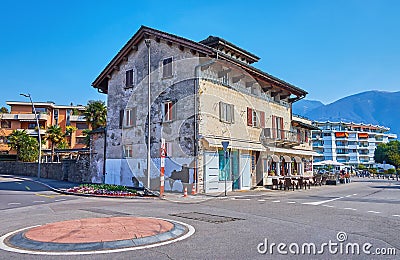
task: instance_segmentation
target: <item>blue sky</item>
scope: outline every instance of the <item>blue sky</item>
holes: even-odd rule
[[[86,104],[88,100],[106,100],[106,96],[98,93],[90,86],[94,79],[142,24],[197,41],[201,40],[210,35],[219,36],[261,57],[256,67],[308,91],[307,99],[319,100],[326,104],[348,95],[370,90],[400,91],[400,20],[398,16],[400,9],[400,1],[366,0],[355,1],[351,0],[255,1],[116,1],[22,1],[3,0],[1,4],[0,27],[0,65],[1,85],[0,106],[4,106],[7,100],[24,100],[18,93],[30,93],[35,101],[53,101],[59,104]]]

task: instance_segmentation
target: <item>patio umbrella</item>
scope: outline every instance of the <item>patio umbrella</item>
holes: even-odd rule
[[[319,162],[324,164],[322,165],[326,165],[339,166],[343,166],[345,165],[341,163],[336,161],[330,160],[326,160]]]

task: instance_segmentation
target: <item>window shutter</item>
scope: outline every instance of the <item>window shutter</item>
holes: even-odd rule
[[[273,114],[272,116],[272,132],[273,138],[276,138],[277,137],[276,122],[276,118]]]
[[[220,121],[223,121],[224,120],[223,115],[224,114],[223,111],[224,107],[223,109],[223,102],[220,101],[219,104],[219,115]]]
[[[261,111],[260,112],[260,126],[261,128],[265,128],[265,112]]]
[[[131,114],[132,126],[136,126],[137,114],[136,116],[137,111],[136,106],[134,109],[133,107]]]
[[[284,133],[283,118],[281,117],[279,117],[280,125],[281,134],[281,138],[284,139],[285,138]]]
[[[172,111],[170,112],[172,112],[171,116],[171,120],[176,120],[177,118],[177,103],[175,102],[173,103],[171,103],[171,107],[172,105],[171,109]]]
[[[121,129],[123,125],[124,115],[124,110],[120,110],[119,121],[119,128]]]
[[[161,109],[162,117],[162,121],[166,121],[166,103],[161,103]]]
[[[253,119],[252,121],[253,114],[252,109],[248,107],[247,110],[247,124],[248,126],[252,126],[253,124]]]
[[[231,117],[231,118],[230,122],[233,123],[234,123],[234,105],[232,105],[234,104],[230,105]]]

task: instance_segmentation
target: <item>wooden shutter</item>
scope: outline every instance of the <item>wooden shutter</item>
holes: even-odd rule
[[[176,102],[172,103],[171,101],[170,105],[171,113],[171,120],[176,120],[177,118],[177,104]]]
[[[219,103],[219,115],[220,121],[225,121],[224,114],[224,108],[225,110],[224,104],[221,100]]]
[[[261,111],[260,112],[260,126],[261,128],[265,128],[265,112]]]
[[[283,118],[281,117],[279,117],[280,124],[281,138],[282,139],[284,139],[285,138],[284,133]]]
[[[272,137],[275,139],[277,137],[276,124],[276,116],[272,115]]]
[[[119,128],[121,129],[123,125],[124,115],[124,110],[122,110],[124,109],[120,110],[119,117]]]
[[[231,117],[231,121],[229,122],[234,123],[234,105],[232,104],[230,105]]]
[[[247,111],[247,124],[248,126],[252,126],[253,124],[253,112],[252,108],[249,108],[248,106]]]
[[[136,107],[134,108],[133,108],[131,112],[131,116],[132,126],[136,126],[137,114],[136,116],[137,111]]]

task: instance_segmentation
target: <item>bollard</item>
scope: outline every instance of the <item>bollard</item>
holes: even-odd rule
[[[192,186],[191,195],[195,195],[196,194],[196,190],[195,183],[193,183]]]

